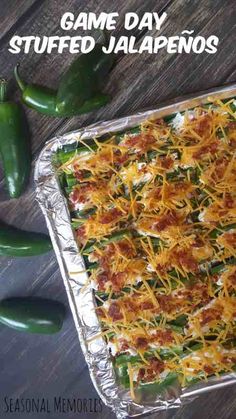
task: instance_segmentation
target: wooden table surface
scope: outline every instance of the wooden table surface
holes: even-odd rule
[[[119,11],[120,17],[116,32],[117,36],[124,33],[122,26],[124,14],[129,11],[137,11],[141,16],[144,11],[167,12],[168,18],[160,32],[152,31],[151,35],[156,36],[163,34],[167,36],[178,35],[185,29],[195,29],[195,35],[202,35],[206,37],[213,34],[221,38],[217,54],[167,54],[164,50],[156,55],[142,54],[120,55],[108,81],[107,90],[113,97],[112,102],[100,110],[81,117],[75,117],[71,119],[55,119],[27,110],[32,132],[32,146],[34,161],[47,140],[56,135],[100,120],[104,120],[135,112],[145,107],[151,107],[165,100],[181,95],[228,83],[236,80],[236,0],[119,0],[114,2],[104,0],[0,0],[0,74],[12,80],[12,71],[15,64],[20,60],[22,73],[28,81],[42,83],[46,82],[50,87],[56,87],[61,73],[74,58],[66,52],[62,54],[39,55],[31,52],[27,55],[13,55],[8,52],[8,42],[15,33],[21,36],[32,35],[47,36],[64,34],[60,27],[60,16],[67,11],[75,13],[92,11],[97,13]],[[72,317],[68,307],[68,314],[62,331],[55,336],[37,336],[18,333],[3,326],[0,327],[0,419],[10,417],[22,419],[49,418],[114,418],[110,410],[104,406],[101,413],[67,413],[33,414],[5,413],[4,397],[13,398],[47,398],[52,402],[54,395],[66,398],[97,398],[96,392],[92,385],[84,359],[82,355]],[[66,295],[55,255],[51,253],[45,256],[21,259],[2,258],[0,266],[0,297],[29,295],[51,297],[60,300],[68,306]],[[236,385],[202,396],[188,405],[178,410],[158,414],[151,416],[156,418],[211,419],[232,419],[236,417]],[[4,188],[3,172],[0,172],[0,219],[29,230],[46,231],[45,222],[35,198],[33,179],[27,190],[20,199],[9,201]],[[12,81],[11,88],[12,97],[18,98],[15,85]],[[141,39],[146,33],[135,34]],[[69,35],[74,35],[72,30]]]

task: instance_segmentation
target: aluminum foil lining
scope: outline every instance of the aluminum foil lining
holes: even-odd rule
[[[135,402],[131,399],[129,391],[118,386],[115,376],[105,340],[100,336],[101,328],[95,310],[95,304],[93,291],[88,279],[83,260],[79,252],[71,225],[69,212],[66,200],[62,193],[52,160],[54,155],[58,149],[65,145],[74,144],[79,138],[84,140],[106,134],[125,130],[138,125],[150,117],[160,118],[167,115],[185,110],[205,103],[210,99],[223,99],[236,96],[236,83],[223,87],[210,90],[182,98],[178,98],[171,102],[159,107],[115,120],[100,122],[78,130],[54,138],[47,143],[41,153],[36,164],[35,175],[37,198],[46,220],[53,245],[59,264],[81,346],[87,363],[92,381],[100,397],[107,406],[111,407],[119,419],[127,417],[138,417],[161,410],[176,408],[203,393],[232,384],[236,382],[236,374],[232,373],[225,375],[220,378],[213,378],[207,383],[200,383],[187,389],[182,389],[175,387],[169,389],[167,394],[163,393],[161,397],[154,394],[147,399],[141,397]]]

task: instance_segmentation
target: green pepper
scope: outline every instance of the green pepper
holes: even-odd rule
[[[15,297],[11,298],[8,298],[0,302],[0,322],[9,327],[17,330],[31,333],[48,334],[52,334],[58,332],[62,327],[65,314],[65,309],[62,303],[52,300],[35,297]]]
[[[154,398],[156,394],[161,394],[165,391],[168,391],[168,388],[173,385],[176,385],[178,381],[178,374],[174,372],[172,372],[167,375],[165,379],[156,382],[143,384],[140,383],[138,388],[137,389],[137,395],[140,394],[140,396],[144,397],[144,395],[150,395]]]
[[[159,356],[163,359],[168,359],[172,358],[176,354],[183,358],[189,355],[189,354],[202,348],[202,343],[192,343],[194,344],[189,343],[189,346],[185,347],[179,346],[174,347],[170,349],[161,347],[155,350],[151,350],[143,355],[147,360],[155,356],[155,352],[158,352]],[[119,371],[119,375],[127,373],[127,363],[130,363],[132,365],[139,364],[143,362],[141,357],[138,355],[132,355],[125,353],[123,353],[114,358],[114,368]]]
[[[186,324],[187,320],[187,315],[180,315],[176,319],[167,322],[171,329],[181,333],[182,329]],[[228,259],[226,264],[223,262],[213,266],[209,269],[209,274],[214,275],[220,272],[226,268],[227,264],[233,265],[235,264],[236,258],[233,257]],[[101,291],[96,291],[96,294],[105,301],[106,301],[111,294]],[[97,262],[93,264],[86,263],[91,270],[98,268],[99,264]],[[133,289],[125,287],[120,291],[125,294],[130,293]],[[147,281],[150,286],[152,286],[158,281],[155,279],[151,279]],[[110,298],[116,299],[122,294],[112,294]],[[177,272],[173,270],[170,272],[171,276],[174,276],[178,277]],[[134,289],[139,289],[141,284],[141,283],[133,286]],[[157,322],[161,320],[161,315],[154,318]],[[188,281],[188,279],[182,277],[181,280],[184,283]],[[190,276],[189,280],[194,279],[193,275]],[[84,254],[84,258],[86,257]],[[174,285],[173,288],[174,290]]]
[[[39,233],[24,231],[14,227],[0,224],[0,256],[21,256],[19,257],[28,256],[32,256],[42,254],[47,252],[52,249],[52,245],[49,236]]]
[[[234,101],[235,103],[236,98],[235,95],[234,97],[225,99],[222,100],[222,103],[226,103],[230,100],[234,100],[233,101],[230,105],[231,110],[234,112],[236,111],[236,107]]]
[[[101,93],[101,89],[114,62],[114,54],[104,54],[101,44],[96,44],[93,50],[89,53],[80,55],[71,65],[62,77],[59,86],[57,94],[56,104],[58,111],[64,113],[71,113],[75,114],[77,109],[83,105],[84,101],[88,100]]]
[[[222,234],[222,231],[226,231],[226,232],[232,229],[235,229],[236,227],[236,223],[232,223],[234,224],[229,224],[224,226],[220,226],[211,231],[209,235],[211,237],[209,238],[215,239],[220,235]]]
[[[57,151],[56,159],[56,163],[63,164],[67,163],[66,162],[80,154],[88,152],[92,150],[95,151],[98,149],[98,145],[92,140],[89,140],[85,142],[88,144],[89,148],[85,146],[78,146],[77,148],[75,143],[74,145],[67,147],[65,146]],[[123,139],[125,135],[135,135],[140,133],[140,127],[134,127],[124,133],[125,132],[118,133],[115,135],[116,143],[119,144],[119,142]],[[109,138],[106,134],[105,138],[102,137],[98,139],[99,141],[106,140]],[[111,132],[110,138],[113,134]]]
[[[31,154],[29,138],[29,133],[26,119],[21,107],[17,104],[7,100],[7,82],[0,78],[0,153],[3,165],[5,180],[8,192],[11,198],[16,198],[20,196],[24,189],[29,179],[31,164]]]
[[[172,122],[175,117],[176,117],[177,113],[174,113],[163,117],[164,121],[168,124]],[[230,105],[231,108],[233,112],[236,110],[236,107],[233,102]],[[206,103],[205,105],[204,103],[204,108],[208,109],[212,104],[210,103]],[[230,99],[230,98],[227,98],[222,100],[222,103],[227,103]],[[183,111],[179,113],[182,115],[184,114],[184,111]],[[196,109],[194,108],[192,108],[188,111]],[[232,97],[231,99],[235,99],[235,97]]]
[[[150,396],[153,398],[158,394],[162,394],[163,392],[168,390],[172,385],[176,385],[179,381],[178,380],[178,373],[172,372],[167,375],[165,379],[158,381],[150,383],[138,383],[137,387],[135,387],[135,395],[136,401],[145,399]],[[130,387],[130,382],[127,367],[115,367],[115,373],[118,381],[123,387],[128,388]]]
[[[103,240],[92,243],[88,243],[88,245],[83,249],[83,253],[87,254],[92,252],[94,249],[94,245],[96,245],[98,247],[103,247],[107,245],[108,244],[122,240],[126,238],[127,237],[132,237],[132,232],[126,229],[125,230],[121,230],[114,233],[110,236]]]
[[[89,217],[96,212],[96,208],[94,207],[90,208],[89,208],[78,211],[75,211],[75,215],[78,217],[88,218]]]
[[[236,257],[232,257],[232,258],[227,259],[226,263],[223,263],[223,262],[214,266],[212,266],[209,270],[210,275],[215,275],[215,274],[220,272],[226,268],[228,264],[233,265],[236,263]]]
[[[59,110],[56,103],[57,97],[57,92],[44,86],[33,84],[28,85],[23,82],[19,75],[19,63],[15,68],[14,72],[17,83],[19,87],[22,92],[22,99],[25,104],[30,108],[47,115],[57,117],[67,117],[81,114],[89,112],[95,109],[99,108],[107,103],[109,99],[108,96],[101,93],[97,94],[88,100],[85,100],[80,107],[71,107],[70,110],[68,106],[66,110]]]
[[[151,357],[155,356],[155,352],[158,352],[159,356],[163,359],[167,359],[172,357],[175,355],[173,354],[181,355],[185,352],[183,352],[183,347],[181,346],[176,346],[171,348],[171,350],[168,348],[161,348],[161,347],[155,350],[151,350],[149,351],[144,353],[144,357],[147,359]],[[116,357],[115,358],[115,365],[118,366],[123,366],[127,364],[128,362],[132,364],[136,364],[142,362],[142,358],[138,355],[133,355],[125,353],[122,353]]]
[[[72,159],[77,157],[77,155],[88,152],[90,152],[91,149],[95,150],[97,149],[97,145],[92,144],[91,146],[89,143],[89,148],[85,146],[77,147],[79,148],[74,148],[71,150],[64,150],[64,148],[60,150],[58,150],[56,158],[56,163],[63,164]]]
[[[115,373],[117,382],[123,387],[127,389],[129,389],[130,385],[130,382],[128,372],[127,365],[119,365],[121,366],[115,365],[114,368]]]
[[[150,383],[139,383],[135,390],[136,395],[144,396],[160,394],[167,390],[171,385],[179,383],[179,374],[176,372],[172,372],[167,375],[165,379],[158,381]],[[114,366],[115,373],[117,377],[119,383],[126,388],[130,388],[127,363],[133,364],[137,363],[142,362],[141,357],[124,354],[121,354],[115,359]],[[191,348],[176,348],[174,352],[182,357],[187,356],[189,352],[195,351],[202,348],[202,343],[198,343],[191,346]],[[174,355],[167,349],[165,354],[165,349],[161,348],[159,353],[163,359],[169,358]],[[187,385],[192,385],[200,379],[192,376],[188,381]],[[150,352],[150,356],[152,355]]]
[[[116,142],[118,143],[124,139],[124,137],[128,136],[132,136],[139,135],[141,132],[141,126],[136,126],[134,127],[129,129],[129,130],[117,132],[115,135],[116,137]]]
[[[73,174],[66,174],[65,179],[66,177],[66,182],[68,187],[71,188],[77,184],[78,182],[76,178],[75,178]]]
[[[187,316],[183,314],[181,315],[180,315],[175,319],[169,322],[171,323],[169,324],[173,324],[173,325],[182,327],[186,326],[187,320]]]

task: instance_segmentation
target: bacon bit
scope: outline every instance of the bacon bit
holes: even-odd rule
[[[230,138],[229,143],[229,145],[232,149],[236,149],[236,138]]]
[[[198,264],[196,260],[194,258],[191,252],[191,249],[186,249],[182,250],[175,250],[173,251],[173,255],[180,264],[181,265],[188,271],[196,272],[198,269]]]
[[[215,162],[215,168],[213,173],[212,174],[212,180],[215,182],[217,182],[223,178],[225,171],[229,162],[228,161],[224,156],[223,158],[217,159]]]
[[[118,248],[120,253],[125,256],[125,257],[130,258],[134,257],[136,255],[136,251],[134,247],[132,246],[130,242],[126,240],[122,240],[116,244]]]
[[[112,283],[112,289],[116,292],[120,291],[123,287],[125,283],[126,275],[124,272],[120,272],[116,273],[113,273],[110,278],[110,279]]]
[[[120,345],[121,343],[120,348],[122,352],[124,351],[127,351],[129,348],[130,347],[128,342],[126,341],[128,340],[123,339],[121,340],[120,341]]]
[[[132,312],[136,313],[138,310],[138,305],[136,304],[136,300],[131,297],[127,297],[124,301],[123,304],[124,302],[124,307],[128,312]]]
[[[105,256],[98,255],[98,258],[97,259],[99,262],[100,267],[104,269],[103,270],[107,272],[107,274],[108,274],[110,266],[109,265],[109,259]]]
[[[228,279],[230,283],[234,286],[236,286],[236,270],[235,272],[230,275],[229,275]]]
[[[157,231],[162,231],[166,229],[168,227],[177,225],[178,221],[177,215],[175,211],[172,211],[167,214],[162,216],[159,221],[155,222],[153,226],[153,229]]]
[[[218,149],[219,143],[215,141],[208,145],[202,146],[199,150],[194,153],[193,153],[192,157],[195,159],[199,159],[200,158],[204,155],[208,154],[208,153],[212,154],[216,153],[217,149]]]
[[[85,225],[83,225],[79,227],[76,230],[76,236],[78,240],[80,243],[84,243],[86,240],[86,229]]]
[[[160,187],[155,187],[157,188],[153,188],[148,195],[148,197],[154,200],[157,200],[161,199],[162,193],[162,188]]]
[[[177,191],[180,191],[185,190],[189,188],[190,184],[189,182],[185,182],[181,181],[179,182],[175,182],[173,186],[175,187],[173,188]]]
[[[106,246],[105,247],[105,252],[104,256],[101,257],[101,259],[106,259],[107,261],[107,257],[111,257],[114,256],[116,250],[114,244],[115,243],[111,243]]]
[[[228,211],[227,210],[219,209],[219,213],[218,211],[219,216],[223,217],[227,215],[228,213]]]
[[[156,374],[152,371],[153,370],[149,368],[149,369],[146,370],[147,372],[145,377],[143,381],[145,382],[149,382],[155,380]]]
[[[139,383],[142,379],[143,381],[143,379],[145,375],[145,369],[144,368],[140,368],[139,372],[138,373],[137,380]]]
[[[74,168],[75,172],[74,171],[75,176],[78,181],[84,181],[82,180],[86,179],[86,175],[89,174],[89,171],[85,170],[81,170],[77,167],[80,167],[76,164],[75,166],[74,164]]]
[[[154,307],[153,303],[148,301],[145,301],[140,304],[140,309],[143,310],[150,310],[154,309]]]
[[[190,285],[190,291],[188,295],[188,296],[190,300],[190,296],[193,292],[194,298],[198,298],[200,303],[203,304],[201,303],[207,304],[210,300],[211,299],[208,293],[209,292],[208,287],[208,285],[200,282],[199,283],[195,283],[192,287]]]
[[[234,200],[232,196],[228,193],[225,196],[225,201],[224,199],[225,207],[229,209],[235,208],[234,207]]]
[[[139,349],[146,349],[148,346],[148,340],[144,337],[140,337],[136,338],[135,346]]]
[[[101,307],[97,307],[96,310],[97,315],[102,318],[106,317],[104,315],[103,309]]]
[[[214,373],[214,369],[210,366],[205,365],[203,368],[205,372],[209,375],[215,374]]]
[[[155,342],[157,341],[160,345],[164,345],[170,343],[171,343],[174,341],[173,334],[171,330],[158,330],[154,335],[153,333],[151,341]]]
[[[102,267],[104,271],[108,271],[106,272],[108,273],[110,269],[110,258],[115,255],[116,249],[113,243],[111,243],[106,246],[105,247],[105,251],[103,255],[102,255],[96,251],[92,252],[93,259],[94,257],[99,263],[100,267]]]
[[[95,185],[93,185],[90,183],[86,184],[83,184],[78,187],[74,188],[70,195],[69,199],[73,204],[80,203],[86,203],[89,199],[88,193],[96,189]]]
[[[196,238],[192,244],[192,246],[196,248],[200,248],[204,246],[204,242],[202,238],[198,237],[196,237]]]
[[[72,204],[76,204],[78,201],[79,192],[77,188],[74,188],[72,192],[70,193],[69,198],[69,199]]]
[[[167,274],[169,267],[167,264],[162,264],[164,265],[157,264],[156,267],[156,271],[160,274],[164,276]]]
[[[154,357],[150,359],[149,364],[147,368],[144,373],[141,373],[140,376],[143,382],[147,382],[155,380],[157,378],[157,374],[159,374],[163,372],[165,368],[165,366],[164,362]]]
[[[109,258],[113,256],[115,253],[115,247],[113,243],[111,243],[106,246],[105,245],[105,250],[104,255],[102,255],[96,251],[93,252],[92,255],[94,257],[99,261],[100,266],[104,268],[104,270],[107,266],[107,263],[109,266]]]
[[[100,223],[103,224],[108,224],[112,222],[117,222],[120,217],[122,216],[122,212],[116,208],[113,208],[109,210],[100,217]]]
[[[219,279],[219,275],[217,274],[211,276],[211,280],[213,283],[217,283]]]
[[[165,169],[169,169],[173,167],[174,163],[174,160],[169,156],[165,156],[160,158],[160,163],[161,167]]]
[[[127,140],[125,141],[124,145],[127,147],[132,147],[137,148],[140,152],[144,153],[151,149],[153,144],[155,144],[156,140],[155,137],[149,134],[143,133],[140,134],[132,136],[129,136]]]
[[[228,128],[233,130],[236,129],[236,121],[230,121],[228,124]]]
[[[186,182],[180,181],[178,182],[172,183],[166,186],[166,188],[165,193],[167,198],[184,199],[187,195],[188,198],[188,192],[191,193],[193,188],[191,183],[190,182]]]
[[[231,232],[233,233],[227,232],[222,235],[223,237],[229,245],[233,247],[236,246],[236,232]]]
[[[129,154],[127,153],[122,154],[121,151],[122,150],[117,150],[114,152],[113,159],[114,163],[118,165],[118,166],[124,164],[129,158]]]
[[[158,296],[157,299],[161,309],[164,312],[171,313],[171,312],[176,306],[175,301],[171,295],[160,295],[162,296]]]
[[[105,256],[102,256],[107,259],[108,256],[111,257],[115,254],[116,250],[115,245],[114,247],[114,243],[109,243],[105,248]]]
[[[187,299],[191,303],[195,302],[195,307],[197,307],[199,303],[201,304],[205,304],[209,302],[210,298],[208,294],[208,285],[203,283],[200,281],[195,283],[185,286],[187,287],[183,289],[178,291],[177,295],[185,300]]]
[[[164,371],[165,367],[164,366],[164,362],[154,357],[152,358],[151,358],[150,362],[150,366],[151,368],[154,372],[159,374]]]
[[[110,306],[108,311],[108,315],[115,321],[123,319],[123,316],[120,310],[120,308],[117,302],[112,302]]]
[[[223,312],[223,308],[219,306],[220,307],[215,307],[209,308],[203,311],[201,315],[202,319],[200,323],[202,327],[203,326],[207,324],[214,320],[220,320]]]
[[[105,290],[105,286],[106,282],[110,281],[109,280],[109,276],[107,272],[105,271],[103,272],[98,274],[96,278],[98,284],[98,288],[100,291],[104,291]]]
[[[111,154],[110,150],[104,150],[106,149],[102,150],[99,154],[99,160],[106,162],[110,162],[112,158],[112,154]],[[96,164],[93,166],[96,167]]]
[[[163,127],[167,127],[168,125],[164,119],[162,118],[158,118],[160,119],[156,119],[152,121],[156,124],[154,125],[160,125],[161,127],[165,126]]]
[[[218,203],[213,203],[208,207],[206,208],[204,218],[205,221],[213,223],[215,222],[216,217],[224,217],[228,215],[230,216],[231,212],[230,210],[235,208],[236,202],[236,201],[230,193],[225,194],[225,199]]]
[[[212,119],[209,114],[205,114],[201,120],[199,121],[194,129],[197,134],[201,136],[204,134],[208,133],[208,132],[211,127],[211,123]]]
[[[229,356],[225,356],[222,358],[222,362],[225,364],[232,364],[230,363],[235,364],[236,362],[236,357],[232,356],[231,356],[227,355]]]

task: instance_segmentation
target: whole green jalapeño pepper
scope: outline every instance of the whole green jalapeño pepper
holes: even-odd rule
[[[105,83],[108,75],[114,62],[114,55],[110,54],[104,54],[101,44],[96,44],[94,48],[90,53],[81,55],[71,64],[69,68],[62,77],[59,86],[57,94],[57,109],[61,112],[68,112],[72,111],[75,112],[77,108],[81,107],[85,101],[89,100],[94,97],[101,94],[101,90]]]
[[[12,298],[8,298],[0,302],[0,323],[17,330],[31,333],[46,334],[50,334],[57,333],[62,327],[65,316],[65,309],[62,303],[52,300],[36,297],[14,297]]]
[[[11,102],[7,100],[7,82],[0,78],[0,153],[4,171],[5,180],[8,192],[11,198],[16,198],[20,196],[24,189],[29,179],[31,164],[31,154],[29,138],[29,132],[27,122],[24,114],[21,108],[18,104]]]
[[[56,91],[40,85],[34,84],[27,85],[20,77],[19,72],[19,64],[17,64],[14,70],[15,79],[19,87],[22,92],[22,99],[25,104],[29,107],[36,110],[41,113],[53,116],[57,116],[56,111]]]
[[[39,233],[30,232],[21,230],[4,224],[0,224],[0,256],[14,256],[18,257],[31,256],[42,254],[47,252],[52,249],[52,245],[49,236]]]
[[[80,107],[76,106],[67,107],[67,109],[59,109],[57,106],[57,92],[44,86],[33,84],[28,85],[23,82],[19,75],[19,64],[15,68],[14,72],[17,83],[19,87],[22,92],[22,99],[25,104],[29,107],[39,112],[50,116],[59,117],[68,117],[86,113],[105,105],[109,101],[109,97],[101,93],[96,95],[88,100],[84,101]]]

